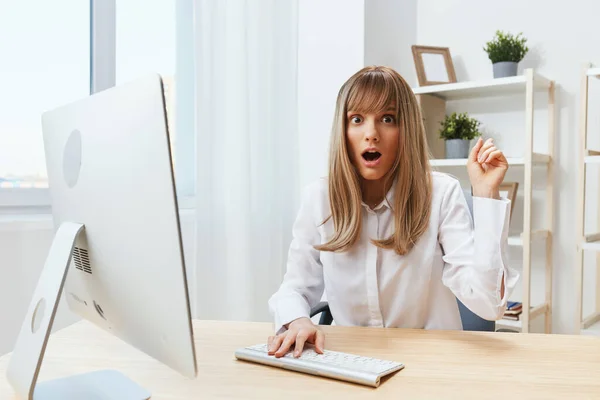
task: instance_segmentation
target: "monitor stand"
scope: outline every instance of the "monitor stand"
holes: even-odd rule
[[[19,398],[30,400],[78,400],[83,399],[106,400],[125,399],[130,400],[146,400],[150,398],[150,393],[119,372],[111,370],[103,370],[37,383],[38,376],[42,365],[44,355],[70,264],[74,245],[78,235],[84,231],[84,225],[65,221],[57,230],[42,272],[35,290],[8,366],[7,377]]]

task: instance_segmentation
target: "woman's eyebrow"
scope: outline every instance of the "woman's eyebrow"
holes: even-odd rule
[[[385,109],[378,112],[379,113],[385,113],[394,112],[396,111],[395,106],[391,105],[393,106],[388,107]],[[351,110],[348,110],[346,114],[349,115],[360,114],[363,112]]]

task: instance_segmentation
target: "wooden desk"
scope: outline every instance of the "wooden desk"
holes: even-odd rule
[[[233,398],[255,399],[339,399],[343,395],[350,398],[403,398],[412,399],[477,398],[545,399],[556,398],[600,398],[600,339],[595,337],[504,333],[488,333],[361,328],[324,327],[327,336],[325,348],[405,362],[406,368],[384,381],[377,389],[235,360],[233,355],[236,348],[265,341],[272,328],[272,324],[194,321],[199,368],[197,380],[189,380],[86,322],[80,322],[53,335],[50,340],[40,378],[44,380],[104,368],[117,368],[152,392],[154,400]],[[5,377],[9,354],[0,358],[0,399],[14,399],[14,394]]]

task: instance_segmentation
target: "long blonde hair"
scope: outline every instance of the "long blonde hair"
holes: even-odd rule
[[[314,248],[323,251],[345,251],[351,248],[358,238],[361,231],[362,212],[361,208],[362,196],[359,174],[351,162],[349,155],[346,134],[348,109],[363,113],[381,112],[393,104],[400,133],[399,145],[395,163],[385,179],[396,180],[395,197],[391,206],[395,220],[395,231],[390,237],[380,240],[373,240],[374,244],[382,248],[395,250],[398,254],[403,255],[410,251],[416,242],[428,227],[431,209],[432,188],[428,146],[420,109],[412,89],[398,73],[389,67],[364,67],[351,77],[341,88],[338,94],[331,136],[329,162],[329,177],[328,182],[330,209],[334,227],[333,237],[327,242]]]

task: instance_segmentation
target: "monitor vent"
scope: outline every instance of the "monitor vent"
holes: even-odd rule
[[[89,260],[88,251],[84,249],[78,247],[74,247],[73,252],[73,258],[76,268],[91,275],[92,272],[91,265]]]

